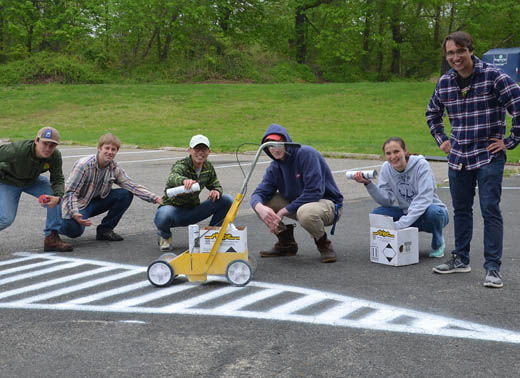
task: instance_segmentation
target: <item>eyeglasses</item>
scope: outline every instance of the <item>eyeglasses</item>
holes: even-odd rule
[[[454,51],[447,51],[445,54],[446,58],[453,58],[456,54],[456,56],[461,57],[465,55],[468,50],[467,48],[461,48]]]
[[[205,153],[209,152],[209,148],[207,146],[203,145],[198,145],[194,147],[193,150],[198,153]]]

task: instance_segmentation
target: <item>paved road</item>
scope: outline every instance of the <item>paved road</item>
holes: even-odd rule
[[[66,254],[42,254],[43,212],[31,197],[23,197],[17,219],[11,227],[0,234],[0,340],[0,377],[382,377],[516,377],[519,371],[520,331],[518,304],[520,280],[516,242],[519,176],[504,180],[503,211],[506,225],[503,273],[506,287],[501,290],[483,289],[482,226],[477,205],[473,249],[472,273],[447,276],[432,275],[431,268],[439,261],[428,259],[429,236],[420,234],[420,264],[397,268],[370,263],[368,247],[368,213],[374,205],[361,185],[345,179],[344,171],[349,168],[377,168],[382,162],[375,160],[330,159],[329,163],[345,198],[345,210],[333,241],[339,257],[337,264],[321,264],[313,242],[299,226],[295,233],[301,248],[296,257],[281,259],[260,259],[254,280],[244,288],[231,287],[222,277],[211,277],[205,284],[191,283],[181,276],[170,288],[156,289],[148,284],[145,273],[147,265],[159,255],[153,223],[154,206],[136,199],[117,230],[126,238],[120,243],[96,242],[94,229],[88,230],[82,238],[73,241],[75,252]],[[161,192],[172,161],[184,156],[184,152],[127,150],[123,148],[117,159],[130,175],[156,192]],[[251,211],[246,198],[234,223],[247,226],[249,250],[254,256],[274,239]],[[227,192],[234,194],[240,189],[243,177],[233,155],[211,156]],[[80,155],[92,153],[94,149],[62,146],[66,173]],[[188,243],[187,229],[174,232],[175,253],[185,251]],[[263,157],[250,182],[249,193],[259,181],[268,160]],[[446,179],[446,163],[431,163],[439,184]],[[451,223],[446,230],[448,245],[454,243]],[[449,191],[441,188],[440,197],[449,205]],[[252,155],[240,155],[245,170]]]

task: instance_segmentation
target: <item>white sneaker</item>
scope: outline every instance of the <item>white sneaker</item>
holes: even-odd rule
[[[159,242],[158,242],[160,249],[161,252],[168,252],[172,250],[172,236],[167,239],[160,237],[159,238]]]

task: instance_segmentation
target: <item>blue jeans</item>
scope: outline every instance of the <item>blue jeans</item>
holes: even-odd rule
[[[449,223],[448,213],[446,208],[435,205],[430,205],[423,214],[410,227],[417,227],[419,231],[432,233],[431,249],[439,249],[444,243],[442,232],[443,228]],[[394,206],[389,207],[378,207],[373,210],[372,213],[390,216],[396,221],[400,219],[404,214],[401,208]]]
[[[483,267],[487,270],[500,270],[503,244],[503,221],[500,208],[503,175],[506,153],[500,153],[487,165],[475,170],[464,170],[460,171],[449,169],[449,179],[454,215],[455,249],[453,253],[460,257],[463,263],[470,264],[470,243],[472,238],[473,224],[473,207],[476,185],[478,185],[481,213],[484,220],[484,254],[485,262]]]
[[[17,212],[20,197],[22,192],[24,192],[37,198],[41,195],[54,195],[53,192],[52,187],[47,177],[43,176],[39,176],[34,182],[27,186],[21,187],[0,183],[0,231],[8,227],[14,222]],[[52,231],[58,231],[62,223],[61,214],[61,205],[59,204],[52,208],[47,208],[47,216],[44,231],[45,235],[49,236]],[[35,200],[34,206],[40,206]]]
[[[113,230],[131,204],[133,198],[133,194],[125,189],[120,188],[116,189],[112,189],[106,198],[95,197],[91,201],[85,208],[79,211],[85,219],[93,217],[108,211],[107,215],[102,219],[101,224],[96,228],[99,230]],[[64,219],[59,233],[67,236],[71,238],[75,238],[81,236],[85,230],[85,226],[81,225],[71,218],[72,219]]]
[[[155,216],[154,222],[158,230],[158,235],[166,239],[170,238],[172,234],[169,228],[186,226],[197,223],[213,215],[209,225],[212,226],[219,226],[225,217],[233,202],[233,198],[229,195],[222,195],[219,199],[214,202],[210,199],[207,200],[194,207],[189,208],[166,205],[159,207]]]

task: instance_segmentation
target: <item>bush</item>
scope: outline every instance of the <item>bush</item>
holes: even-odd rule
[[[104,82],[101,75],[97,73],[93,65],[80,62],[77,58],[65,55],[45,53],[38,53],[26,59],[11,62],[0,66],[0,84],[7,85],[12,85],[26,83],[47,83],[54,82],[70,84],[91,83],[100,83]]]
[[[316,77],[311,70],[309,66],[288,61],[283,61],[270,68],[268,72],[272,77],[274,82],[281,83],[308,82],[312,82],[312,83],[317,81]]]

